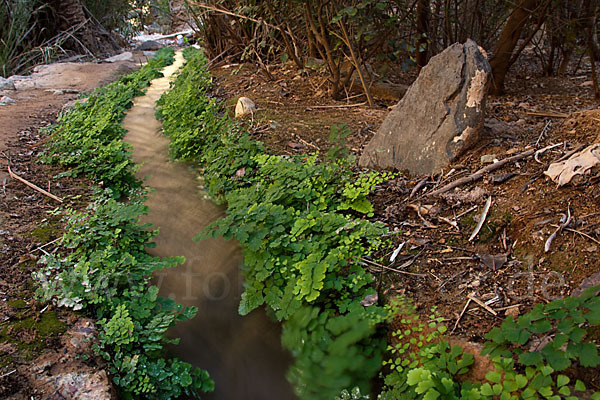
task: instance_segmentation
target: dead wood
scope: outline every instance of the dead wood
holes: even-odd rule
[[[23,183],[33,189],[61,203],[64,201],[62,199],[52,194],[45,190],[40,188],[34,184],[22,178],[16,174],[11,170],[10,166],[8,166],[8,170],[9,174],[12,178],[17,180]]]
[[[512,162],[518,161],[531,155],[535,153],[535,149],[531,149],[516,155],[499,161],[493,164],[491,164],[466,177],[461,178],[448,184],[444,186],[439,189],[433,191],[428,194],[430,196],[435,196],[444,193],[462,185],[480,180],[486,173],[492,172]]]

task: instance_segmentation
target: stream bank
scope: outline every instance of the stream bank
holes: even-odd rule
[[[193,242],[195,235],[224,214],[224,209],[211,202],[202,190],[196,172],[184,163],[170,161],[168,154],[169,139],[162,135],[161,124],[155,117],[154,104],[169,87],[170,76],[178,70],[184,61],[181,53],[177,53],[175,63],[163,70],[165,77],[154,80],[144,96],[136,98],[122,125],[128,132],[124,140],[133,146],[133,160],[141,166],[137,176],[145,179],[145,185],[153,189],[146,203],[150,211],[144,219],[160,229],[159,235],[155,238],[156,248],[150,250],[151,254],[162,257],[185,256],[187,262],[177,268],[156,272],[156,283],[162,296],[172,298],[180,304],[199,307],[195,318],[179,324],[171,330],[171,336],[181,338],[179,345],[172,348],[173,353],[180,358],[208,370],[215,381],[215,392],[204,397],[214,399],[294,399],[290,386],[284,376],[291,358],[280,346],[280,328],[267,317],[262,309],[243,317],[237,313],[242,286],[240,267],[242,260],[240,249],[235,242],[227,242],[221,238]]]

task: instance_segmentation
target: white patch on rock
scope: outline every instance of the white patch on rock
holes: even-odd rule
[[[468,89],[466,106],[470,108],[477,107],[478,112],[482,101],[487,91],[487,86],[488,74],[484,71],[478,69],[472,79],[471,84]]]

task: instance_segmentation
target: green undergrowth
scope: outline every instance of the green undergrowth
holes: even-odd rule
[[[388,314],[384,307],[376,305],[364,307],[359,302],[375,292],[371,285],[374,279],[359,261],[379,247],[386,228],[363,217],[373,211],[366,197],[387,175],[374,174],[354,175],[347,159],[322,158],[318,154],[290,157],[268,155],[261,143],[252,140],[246,131],[226,116],[221,106],[207,96],[206,92],[211,83],[210,75],[202,67],[207,61],[202,52],[190,49],[184,54],[187,61],[171,88],[159,101],[158,115],[163,121],[164,133],[170,137],[171,153],[173,157],[193,162],[202,169],[207,191],[217,202],[227,203],[227,215],[199,236],[214,235],[237,240],[243,249],[245,288],[238,311],[244,315],[265,304],[283,324],[282,343],[296,358],[287,375],[301,399],[333,399],[344,389],[360,388],[363,392],[369,392],[370,382],[380,369],[386,337],[382,328]]]
[[[588,329],[599,325],[600,301],[592,288],[578,299],[570,298],[539,306],[516,320],[509,318],[488,334],[484,354],[491,358],[493,366],[483,382],[470,382],[466,377],[474,365],[474,357],[459,346],[449,344],[442,318],[433,310],[428,318],[420,317],[407,299],[400,299],[385,307],[379,305],[363,306],[360,301],[375,293],[372,285],[374,278],[364,268],[361,261],[383,245],[384,226],[367,220],[373,210],[366,197],[378,183],[390,176],[373,173],[355,174],[343,146],[336,146],[326,155],[270,156],[261,143],[252,140],[242,127],[227,116],[222,106],[206,95],[212,79],[203,67],[208,61],[200,51],[189,49],[185,51],[186,63],[169,91],[161,97],[157,114],[163,121],[165,134],[171,138],[170,150],[173,157],[191,162],[202,169],[207,192],[217,201],[227,205],[227,215],[198,236],[218,235],[239,241],[244,253],[245,290],[238,310],[244,315],[265,304],[282,324],[282,343],[296,359],[287,374],[301,399],[366,399],[372,397],[370,384],[379,372],[383,387],[376,397],[380,399],[577,399],[577,393],[586,392],[585,384],[577,378],[574,368],[593,368],[600,363],[595,341],[587,336]],[[386,324],[399,319],[401,328],[392,332],[393,339],[387,345]],[[336,126],[331,133],[339,141],[347,132]],[[588,393],[594,400],[600,396]]]
[[[46,162],[54,162],[70,168],[64,175],[85,175],[101,188],[97,188],[92,203],[83,211],[64,210],[66,225],[62,250],[54,254],[46,254],[40,261],[41,269],[33,275],[38,285],[37,294],[41,299],[51,301],[60,306],[82,311],[96,319],[100,337],[93,349],[108,362],[109,370],[124,399],[174,399],[182,396],[199,398],[201,393],[213,390],[213,383],[207,372],[179,360],[165,356],[164,346],[178,341],[165,336],[169,327],[193,317],[197,310],[192,307],[183,307],[172,300],[158,297],[158,287],[150,285],[153,271],[175,266],[183,262],[183,258],[160,258],[149,255],[146,250],[153,246],[152,239],[158,233],[147,224],[140,224],[140,217],[148,211],[144,203],[146,193],[134,175],[136,168],[130,157],[130,146],[121,141],[126,132],[120,124],[134,97],[140,95],[152,79],[161,76],[161,69],[173,62],[173,49],[161,49],[141,70],[93,92],[87,102],[77,105],[50,130],[51,140],[41,159]]]
[[[161,76],[161,69],[175,61],[173,49],[165,48],[158,51],[156,55],[141,69],[95,91],[85,101],[76,103],[71,111],[61,116],[58,122],[48,130],[51,137],[49,144],[40,157],[43,162],[58,164],[70,168],[61,176],[77,176],[83,174],[101,186],[111,188],[116,196],[120,196],[141,185],[135,177],[135,168],[130,156],[131,146],[122,141],[127,131],[120,125],[128,109],[132,106],[133,98],[143,94],[150,81]]]

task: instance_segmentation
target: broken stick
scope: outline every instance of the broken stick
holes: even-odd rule
[[[428,194],[429,196],[438,195],[444,193],[457,187],[465,184],[474,182],[480,180],[485,174],[496,170],[507,164],[513,162],[518,161],[531,155],[535,153],[535,149],[531,149],[511,157],[506,158],[495,163],[489,165],[466,177],[461,178],[446,185],[439,189],[433,191]]]
[[[28,181],[15,174],[8,165],[8,170],[9,174],[12,178],[17,180],[23,183],[33,189],[61,203],[64,201],[62,199],[56,196]]]

